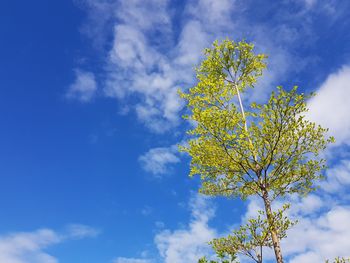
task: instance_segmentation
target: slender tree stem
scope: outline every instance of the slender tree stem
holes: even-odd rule
[[[269,226],[270,230],[270,232],[273,244],[274,251],[277,262],[278,263],[283,263],[282,251],[281,250],[280,242],[277,231],[275,228],[275,223],[273,217],[270,200],[269,199],[268,192],[265,190],[264,189],[263,197],[265,208],[265,210]]]
[[[239,90],[237,84],[233,84],[236,90],[239,102],[242,115],[244,123],[244,128],[247,134],[250,145],[251,145],[254,159],[254,160],[257,164],[257,153],[256,155],[255,150],[252,142],[249,135],[248,130],[247,122],[243,105]]]
[[[245,113],[243,106],[242,100],[240,94],[239,89],[237,85],[238,84],[234,84],[235,88],[237,92],[239,102],[241,111],[244,121],[244,127],[246,132],[248,132],[247,124],[246,120]]]

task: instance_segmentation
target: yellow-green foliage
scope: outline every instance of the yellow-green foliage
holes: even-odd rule
[[[271,96],[267,103],[262,105],[253,102],[247,109],[244,116],[237,105],[237,93],[245,91],[249,87],[253,86],[266,67],[265,60],[266,56],[262,54],[254,55],[253,50],[253,45],[245,42],[235,42],[226,40],[221,43],[215,42],[212,48],[205,50],[206,58],[197,70],[198,84],[191,88],[188,93],[179,93],[186,101],[191,114],[184,117],[195,122],[197,127],[187,132],[194,137],[189,140],[189,146],[181,148],[192,156],[191,167],[191,175],[197,174],[201,176],[202,182],[201,192],[210,195],[238,196],[245,198],[250,195],[262,195],[264,190],[272,194],[273,198],[288,193],[307,193],[313,188],[312,184],[314,180],[320,178],[320,172],[324,166],[324,160],[317,158],[318,153],[333,139],[324,137],[327,130],[306,119],[304,115],[307,110],[305,101],[310,97],[297,92],[297,87],[287,91],[280,87]]]
[[[231,234],[226,237],[213,239],[210,243],[218,256],[224,259],[231,258],[237,259],[234,257],[238,254],[243,254],[254,261],[259,263],[262,262],[262,251],[263,247],[273,248],[273,242],[271,238],[269,224],[264,211],[258,211],[258,217],[249,219],[246,224],[241,226]],[[286,231],[297,222],[288,219],[284,214],[285,210],[289,208],[289,204],[286,204],[283,208],[273,213],[274,223],[275,228],[278,233],[279,239],[286,237]]]
[[[342,257],[342,258],[340,257],[338,257],[334,259],[333,263],[348,263],[350,262],[350,258],[346,258]],[[328,261],[327,259],[325,263],[330,263],[329,259]]]
[[[211,243],[221,263],[237,262],[237,254],[248,256],[256,262],[262,263],[262,247],[274,247],[276,262],[283,263],[280,240],[285,237],[287,229],[294,224],[284,215],[282,210],[274,212],[271,205],[272,201],[287,194],[295,193],[304,195],[314,189],[314,182],[322,177],[321,173],[325,161],[317,155],[334,139],[325,137],[327,130],[305,118],[307,110],[306,101],[314,94],[306,95],[298,92],[297,86],[289,90],[278,87],[265,104],[253,103],[244,109],[241,93],[254,86],[266,67],[266,54],[254,54],[254,46],[248,43],[226,40],[220,43],[215,41],[212,48],[204,50],[206,57],[196,70],[198,83],[186,93],[180,92],[180,96],[187,101],[189,113],[185,118],[195,123],[195,127],[187,132],[191,137],[187,146],[180,148],[192,157],[190,175],[200,175],[202,183],[200,191],[205,194],[214,196],[219,195],[231,197],[237,196],[244,199],[251,195],[260,196],[265,204],[265,211],[260,213],[258,218],[248,220],[247,224],[234,231],[227,237],[214,239]],[[199,262],[216,262],[202,258]]]

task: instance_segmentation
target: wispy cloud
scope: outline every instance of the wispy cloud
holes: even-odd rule
[[[78,224],[71,224],[66,227],[66,233],[63,237],[71,239],[78,239],[88,237],[96,237],[100,232],[101,231],[97,229],[86,225]]]
[[[91,72],[84,71],[77,69],[75,71],[75,78],[76,76],[74,83],[70,85],[68,90],[66,94],[66,97],[70,99],[76,99],[82,102],[88,102],[92,100],[96,93],[97,89],[97,85],[94,74]]]
[[[169,147],[165,147],[153,148],[138,158],[141,165],[144,170],[151,173],[156,176],[160,176],[169,172],[173,164],[180,162],[180,160],[178,156],[178,152],[177,145],[173,145]]]
[[[181,12],[173,9],[168,1],[161,1],[157,0],[147,1],[134,0],[130,1],[125,0],[108,2],[110,9],[104,8],[107,2],[100,0],[96,12],[103,10],[110,13],[106,17],[113,17],[107,26],[113,26],[112,35],[113,42],[107,56],[106,65],[106,77],[104,81],[104,91],[106,96],[118,98],[121,103],[128,103],[129,108],[134,110],[139,120],[153,131],[161,133],[175,127],[179,124],[179,113],[184,106],[178,97],[177,92],[179,88],[185,89],[194,84],[194,68],[202,57],[202,50],[210,45],[213,40],[229,37],[249,37],[261,46],[261,50],[271,54],[271,60],[269,66],[269,72],[261,82],[262,88],[257,90],[255,97],[260,98],[272,87],[268,86],[286,72],[288,68],[286,61],[291,61],[292,56],[284,49],[280,48],[274,39],[268,36],[276,33],[277,28],[272,29],[268,26],[260,25],[252,25],[240,18],[244,9],[240,6],[241,10],[237,8],[234,1],[192,0],[187,2]],[[282,32],[288,32],[283,35],[290,37],[290,30],[279,31],[280,37]],[[92,7],[89,11],[89,17],[95,17]],[[103,22],[96,23],[97,28],[107,23]],[[90,28],[94,27],[90,20]],[[137,98],[132,100],[127,98]]]
[[[320,185],[325,192],[330,193],[334,193],[332,194],[338,193],[338,194],[342,192],[341,190],[345,190],[344,187],[349,187],[350,183],[350,161],[347,159],[341,159],[341,160],[327,170],[326,175],[327,175],[324,181],[321,181]]]
[[[18,232],[0,236],[0,262],[13,263],[55,263],[59,260],[46,252],[45,249],[56,244],[61,243],[67,240],[80,238],[93,237],[99,234],[97,230],[85,225],[69,225],[64,232],[59,232],[49,229],[41,229],[31,232]]]
[[[325,5],[332,9],[342,11],[334,1],[328,3],[320,0],[294,0],[281,3],[282,8],[261,6],[269,14],[274,11],[271,19],[265,20],[251,18],[249,12],[256,4],[252,1],[241,2],[226,0],[219,1],[209,0],[188,0],[178,9],[169,1],[153,0],[149,1],[133,0],[84,0],[88,18],[83,31],[93,39],[104,39],[106,50],[100,51],[100,56],[105,59],[104,72],[101,83],[105,96],[118,99],[121,109],[126,107],[136,114],[138,120],[151,130],[160,133],[171,130],[179,125],[180,115],[183,105],[177,94],[177,88],[186,89],[193,85],[195,75],[193,69],[202,57],[202,50],[210,45],[214,39],[232,38],[237,39],[244,38],[255,43],[259,52],[266,52],[269,56],[268,69],[254,91],[245,97],[255,100],[264,100],[273,88],[288,79],[289,73],[301,71],[313,59],[300,54],[296,50],[311,44],[319,38],[313,31],[316,22],[311,18],[308,10],[324,16]],[[81,99],[87,101],[91,96],[87,95]],[[338,16],[326,16],[336,20]],[[76,93],[81,94],[80,89],[76,89]],[[306,8],[298,8],[299,4]]]
[[[145,216],[149,216],[153,211],[153,208],[149,206],[148,207],[147,205],[143,207],[141,211],[141,214]]]
[[[330,129],[330,134],[334,136],[336,140],[336,145],[346,144],[350,145],[350,119],[348,115],[350,111],[350,104],[348,99],[350,92],[350,66],[345,65],[335,73],[330,74],[326,80],[316,92],[318,94],[308,102],[309,109],[310,109],[308,114],[309,118],[325,127]]]
[[[200,195],[197,195],[190,200],[191,213],[191,220],[188,226],[184,228],[171,231],[172,230],[163,230],[155,236],[155,242],[164,263],[173,263],[175,262],[180,263],[196,262],[203,256],[210,254],[210,248],[207,242],[214,238],[217,234],[215,230],[208,225],[208,221],[214,216],[214,209],[208,199]]]
[[[323,213],[322,213],[315,217],[315,214],[309,212],[308,216],[299,216],[299,223],[289,232],[288,237],[285,241],[283,246],[286,254],[291,258],[290,262],[295,263],[322,262],[326,259],[332,259],[338,256],[349,256],[350,246],[350,242],[348,237],[350,233],[350,225],[349,221],[350,213],[350,208],[346,206],[335,206]]]
[[[158,226],[159,232],[154,236],[154,241],[159,253],[160,261],[156,260],[156,257],[151,258],[135,257],[119,257],[114,260],[113,263],[150,263],[154,262],[175,263],[173,262],[180,263],[197,262],[199,258],[206,256],[211,257],[212,255],[211,249],[208,242],[218,235],[215,229],[209,226],[209,222],[215,215],[215,209],[213,204],[209,198],[199,194],[193,194],[188,205],[191,211],[190,220],[178,229],[166,229],[163,222],[156,222]]]
[[[177,88],[176,83],[180,77],[169,59],[169,53],[165,52],[168,44],[167,36],[171,34],[170,19],[170,15],[168,11],[168,1],[151,0],[147,2],[137,0],[133,1],[121,1],[116,16],[120,22],[115,24],[114,29],[113,46],[109,53],[109,58],[107,62],[108,68],[105,90],[107,96],[114,97],[125,100],[128,96],[137,95],[142,99],[137,101],[133,108],[139,120],[152,130],[158,132],[162,132],[172,127],[177,123],[179,119],[177,113],[182,107],[176,92]],[[132,17],[136,19],[130,19]]]
[[[115,263],[151,263],[152,261],[147,259],[133,258],[117,257],[119,258],[117,258],[112,262]]]

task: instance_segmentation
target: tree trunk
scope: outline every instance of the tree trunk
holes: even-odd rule
[[[283,259],[281,250],[280,241],[277,231],[275,228],[275,223],[272,221],[274,220],[273,217],[270,200],[269,199],[268,192],[265,190],[263,194],[264,206],[265,204],[265,210],[268,222],[270,228],[270,232],[273,244],[273,246],[277,263],[283,263]]]

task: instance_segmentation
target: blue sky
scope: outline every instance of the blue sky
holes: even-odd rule
[[[202,50],[216,39],[232,38],[238,40],[243,38],[255,43],[257,51],[268,53],[268,70],[248,99],[263,102],[276,85],[299,86],[305,92],[317,91],[318,95],[309,101],[311,119],[329,128],[338,142],[324,153],[330,162],[326,180],[320,184],[320,190],[301,200],[293,196],[291,215],[301,219],[282,246],[290,263],[316,262],[339,255],[349,256],[350,198],[348,188],[350,184],[350,163],[349,158],[350,132],[349,104],[350,86],[350,5],[349,1],[303,0],[265,1],[203,0],[176,1],[164,0],[100,0],[24,1],[12,0],[0,2],[0,110],[1,114],[0,149],[0,263],[75,263],[79,262],[98,263],[193,263],[200,255],[211,255],[206,242],[214,237],[223,235],[257,210],[260,204],[255,198],[244,202],[220,198],[209,200],[197,194],[198,178],[188,178],[189,158],[177,152],[177,145],[185,142],[185,131],[190,125],[180,118],[184,111],[184,103],[177,97],[177,88],[185,90],[195,84],[193,69],[202,58]]]

